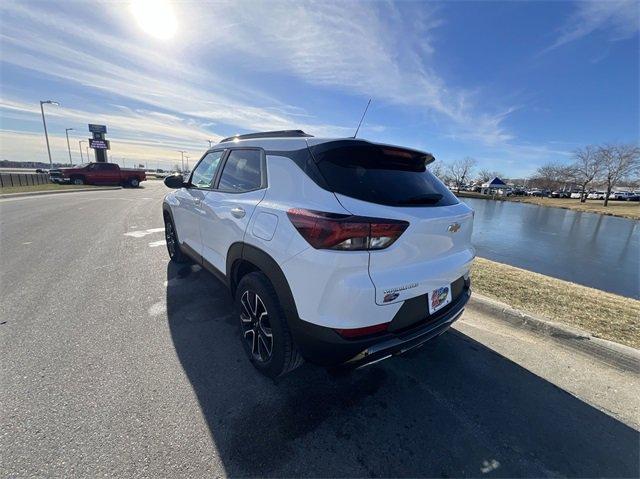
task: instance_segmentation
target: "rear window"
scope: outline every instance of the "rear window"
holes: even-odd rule
[[[368,202],[394,206],[444,206],[457,204],[458,200],[436,177],[427,170],[426,163],[431,157],[415,151],[363,143],[341,142],[337,145],[325,144],[310,147],[321,174],[333,192]]]

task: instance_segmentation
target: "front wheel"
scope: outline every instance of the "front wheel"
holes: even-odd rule
[[[80,177],[77,177],[72,179],[72,183],[75,185],[83,185],[85,184],[84,179]]]
[[[243,277],[237,288],[235,300],[239,316],[241,339],[245,350],[250,360],[259,372],[270,378],[276,378],[295,369],[302,364],[303,360],[296,347],[288,327],[287,321],[273,286],[266,276],[260,272],[252,272]]]
[[[165,214],[164,220],[165,226],[165,237],[167,248],[171,261],[178,263],[184,263],[188,262],[188,258],[181,250],[174,224],[168,214]]]

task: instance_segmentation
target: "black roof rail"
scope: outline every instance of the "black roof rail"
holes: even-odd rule
[[[313,137],[313,135],[308,134],[301,130],[281,130],[279,131],[260,132],[238,135],[236,135],[222,139],[220,143],[231,141],[236,139],[241,140],[247,139],[266,138],[279,138],[302,137]]]

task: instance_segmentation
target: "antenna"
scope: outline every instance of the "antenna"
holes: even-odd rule
[[[370,98],[364,111],[361,118],[355,133],[353,137],[355,139],[366,114],[372,99]]]

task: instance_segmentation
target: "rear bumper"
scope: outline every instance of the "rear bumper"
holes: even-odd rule
[[[292,330],[297,345],[302,355],[308,361],[322,366],[331,367],[339,366],[351,368],[358,368],[403,353],[420,346],[431,339],[445,332],[462,314],[471,294],[470,290],[467,286],[458,297],[440,313],[435,315],[427,321],[408,329],[364,339],[352,340],[345,339],[332,329],[312,324],[301,320],[297,321]]]

